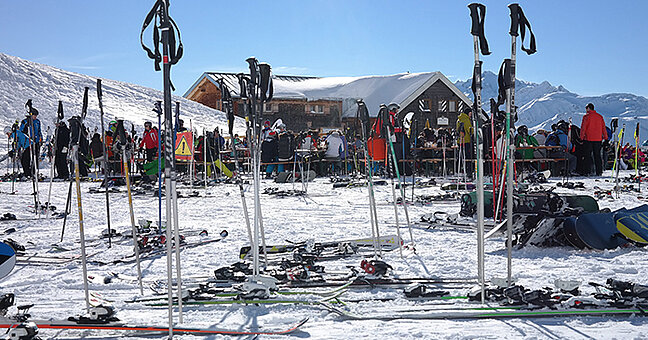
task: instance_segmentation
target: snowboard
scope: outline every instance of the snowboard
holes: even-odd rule
[[[526,214],[539,213],[547,205],[549,196],[544,193],[534,193],[530,194],[515,195],[513,202],[513,214]],[[585,213],[598,212],[599,208],[598,204],[595,198],[587,195],[559,195],[565,205],[569,208],[582,208]],[[464,216],[473,216],[476,211],[476,192],[462,195],[461,214]],[[489,218],[493,217],[493,193],[485,190],[484,195],[484,209],[485,217]],[[501,203],[505,207],[505,198]]]
[[[16,253],[14,248],[3,242],[0,242],[0,279],[8,275],[13,269],[16,263]]]
[[[218,159],[214,161],[213,162],[213,163],[217,168],[221,170],[221,171],[226,177],[231,178],[233,177],[233,174],[231,170],[228,169],[226,165],[219,160]]]
[[[573,237],[577,238],[588,248],[600,250],[613,249],[628,243],[621,233],[617,230],[615,216],[618,212],[611,212],[609,213],[596,213],[584,214],[576,218],[575,222],[573,226],[573,230],[569,230],[570,235],[569,239],[573,241]]]
[[[616,225],[617,230],[627,239],[636,243],[641,244],[648,244],[648,213],[642,212],[640,213],[634,214],[622,217],[617,220]]]

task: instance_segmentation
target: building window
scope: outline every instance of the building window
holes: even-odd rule
[[[420,100],[419,101],[419,108],[421,112],[431,112],[432,102],[430,99],[422,99]]]
[[[448,111],[451,112],[457,112],[457,102],[453,100],[449,100],[451,101],[448,101]]]
[[[264,112],[268,113],[277,112],[277,104],[267,103],[265,103],[264,106]]]
[[[439,100],[438,103],[438,111],[441,112],[448,112],[448,101],[446,100]]]
[[[320,114],[324,113],[324,106],[322,105],[308,105],[310,113],[315,113]]]

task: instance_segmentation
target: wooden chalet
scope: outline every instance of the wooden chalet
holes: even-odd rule
[[[356,100],[363,99],[370,111],[371,116],[376,117],[380,103],[388,104],[394,102],[400,105],[401,118],[413,111],[420,130],[427,120],[432,128],[448,126],[453,128],[458,115],[465,107],[472,105],[472,101],[440,72],[428,72],[426,73],[407,73],[384,76],[344,77],[315,77],[275,75],[273,80],[274,86],[274,99],[264,105],[263,116],[271,122],[281,118],[289,130],[298,131],[309,129],[325,130],[343,128],[354,124],[357,109]],[[236,73],[225,73],[205,72],[185,94],[184,97],[222,111],[221,97],[218,80],[222,78],[229,89],[234,100],[234,114],[241,116],[239,87]]]

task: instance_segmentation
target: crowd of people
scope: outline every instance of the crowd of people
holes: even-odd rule
[[[280,119],[275,122],[265,121],[261,131],[261,160],[267,179],[285,171],[291,171],[296,164],[319,163],[311,168],[321,175],[334,175],[345,174],[355,170],[362,172],[366,156],[375,173],[394,176],[396,169],[407,176],[421,167],[420,163],[406,161],[416,159],[441,158],[440,153],[450,152],[442,157],[472,159],[474,151],[474,136],[472,113],[470,107],[460,114],[453,129],[448,126],[432,130],[427,123],[418,136],[403,128],[403,117],[399,117],[397,104],[391,104],[366,128],[368,155],[364,156],[361,128],[357,126],[325,133],[311,129],[297,133],[290,131]],[[55,136],[44,141],[38,111],[31,107],[25,118],[16,122],[8,133],[13,145],[10,155],[19,160],[23,170],[22,177],[29,178],[35,175],[35,160],[49,156],[54,165],[56,178],[68,179],[74,170],[70,153],[72,145],[78,145],[80,176],[86,177],[92,165],[102,168],[104,157],[108,157],[108,174],[117,175],[122,172],[122,155],[125,151],[143,174],[155,174],[143,164],[157,163],[159,149],[163,149],[158,130],[151,122],[145,122],[143,131],[140,136],[132,124],[130,132],[124,128],[122,133],[118,133],[118,121],[111,120],[105,133],[105,146],[102,134],[95,129],[94,134],[82,125],[78,117],[56,121]],[[559,159],[565,161],[552,163],[557,175],[601,175],[611,154],[616,153],[612,144],[613,127],[607,127],[602,116],[594,110],[594,104],[588,104],[580,127],[562,120],[552,126],[550,131],[539,129],[531,135],[526,125],[518,126],[513,141],[517,149],[515,159],[538,160],[543,162],[523,162],[522,170],[545,170],[548,164],[547,159]],[[235,155],[245,164],[250,155],[247,136],[236,135],[231,139],[222,137],[218,128],[200,135],[196,133],[192,134],[194,148],[191,161],[209,164],[209,174],[217,169],[212,163],[220,161],[234,171],[232,161]],[[484,127],[484,160],[495,159],[501,164],[505,155],[505,141],[502,124],[496,124],[493,130],[493,143],[489,124]],[[617,150],[620,168],[636,167],[645,161],[645,154],[627,142]],[[178,170],[182,172],[191,169],[187,162],[178,162]],[[397,158],[397,168],[390,164],[390,148]],[[176,128],[179,133],[187,131],[180,119]],[[472,172],[472,161],[464,162],[468,173]],[[120,135],[125,136],[125,141],[120,141]]]
[[[580,126],[563,120],[551,126],[551,132],[540,128],[532,135],[526,125],[517,126],[515,135],[511,137],[516,148],[515,159],[530,160],[519,165],[523,170],[538,171],[551,167],[555,175],[593,176],[601,176],[608,165],[608,160],[614,156],[617,143],[613,143],[613,126],[606,126],[603,118],[595,109],[591,103],[585,107],[586,112]],[[426,127],[418,137],[421,147],[417,156],[421,159],[430,158],[439,158],[439,151],[433,149],[452,146],[452,157],[458,153],[457,157],[471,158],[474,151],[472,117],[472,110],[468,108],[458,116],[455,130],[444,127],[433,130]],[[506,155],[506,147],[503,121],[495,124],[492,132],[490,123],[483,126],[482,135],[484,139],[484,159],[489,160],[494,159],[501,165]],[[637,159],[640,166],[646,158],[641,150],[627,143],[616,151],[620,156],[620,168],[635,167],[635,152],[640,152]],[[486,162],[486,170],[490,171],[490,162]],[[470,165],[466,171],[472,172]],[[552,159],[561,161],[547,162]]]

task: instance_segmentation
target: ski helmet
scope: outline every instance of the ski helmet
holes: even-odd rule
[[[527,136],[528,134],[528,127],[525,125],[519,126],[517,130],[519,135],[523,136]]]
[[[568,127],[569,129],[568,123],[563,120],[560,120],[557,125],[557,129],[558,129],[564,132],[564,133],[568,133]]]

